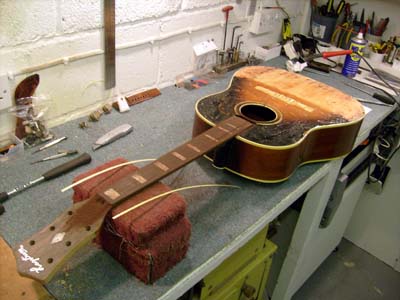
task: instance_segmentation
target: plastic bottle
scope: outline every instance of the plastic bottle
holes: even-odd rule
[[[352,38],[351,41],[349,49],[353,50],[352,54],[346,56],[342,71],[342,74],[348,77],[354,77],[357,73],[359,65],[361,60],[360,56],[363,55],[363,51],[367,43],[367,42],[363,37],[363,33],[359,32],[357,36]]]

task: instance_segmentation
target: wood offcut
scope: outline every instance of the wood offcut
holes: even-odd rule
[[[147,90],[130,96],[126,96],[125,98],[127,102],[128,106],[132,106],[145,101],[153,98],[160,95],[161,94],[160,90],[156,88],[154,88]],[[112,104],[115,109],[119,111],[119,107],[118,102],[115,102]]]

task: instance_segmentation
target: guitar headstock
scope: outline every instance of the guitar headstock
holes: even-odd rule
[[[103,219],[112,206],[99,197],[95,196],[87,200],[75,204],[59,216],[56,220],[22,243],[18,244],[14,250],[14,256],[16,257],[17,269],[22,276],[26,276],[44,283],[49,281],[59,268],[79,249],[95,237],[96,232],[100,229]]]

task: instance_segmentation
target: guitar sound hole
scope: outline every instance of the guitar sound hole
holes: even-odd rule
[[[261,123],[270,123],[276,121],[278,117],[277,113],[273,110],[267,107],[262,105],[249,103],[250,104],[243,104],[241,105],[239,110],[241,115],[250,121],[256,123],[256,124]]]

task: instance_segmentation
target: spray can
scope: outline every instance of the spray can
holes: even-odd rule
[[[354,52],[351,54],[346,56],[344,64],[342,71],[342,74],[348,77],[354,77],[357,73],[359,65],[361,60],[360,56],[363,55],[363,51],[368,41],[364,40],[362,32],[359,32],[357,36],[351,39],[351,43],[349,49],[350,49]]]

